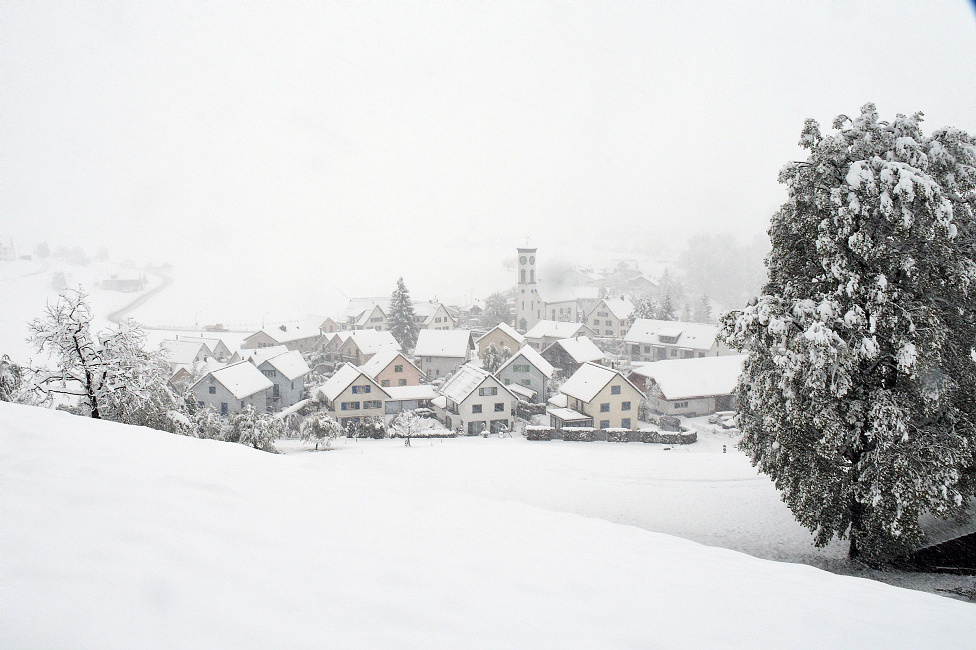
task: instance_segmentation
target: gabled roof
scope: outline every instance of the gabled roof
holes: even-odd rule
[[[545,377],[550,378],[552,377],[554,370],[553,366],[546,360],[534,349],[531,346],[525,345],[514,354],[496,371],[496,375],[500,373],[511,364],[523,359],[531,365],[538,369]]]
[[[586,335],[575,338],[559,339],[544,350],[543,354],[549,350],[557,346],[561,348],[577,363],[593,362],[605,359],[605,353],[594,343]]]
[[[502,322],[497,325],[479,338],[475,341],[478,342],[496,330],[499,330],[517,341],[518,345],[523,345],[526,337],[519,333],[512,327],[506,323]]]
[[[443,306],[445,312],[452,320],[456,320],[454,316],[448,308],[440,302],[431,301],[429,302],[415,302],[412,304],[415,317],[421,317],[424,324],[431,324],[435,316]]]
[[[389,331],[385,331],[367,329],[352,331],[347,338],[352,340],[363,354],[368,355],[376,354],[381,349],[385,347],[391,348],[395,350],[401,350],[400,345]]]
[[[531,328],[525,334],[526,339],[540,339],[545,337],[562,339],[577,336],[581,329],[586,328],[586,330],[593,331],[584,324],[576,322],[568,322],[548,320],[540,320]]]
[[[585,402],[589,402],[616,377],[619,377],[642,395],[644,394],[618,371],[592,363],[585,363],[559,388],[560,392]]]
[[[303,376],[309,373],[310,369],[299,351],[294,350],[267,359],[266,363],[268,363],[289,380],[293,380]]]
[[[375,354],[365,363],[360,367],[362,371],[374,379],[378,374],[384,370],[398,358],[402,359],[406,363],[412,366],[420,372],[412,362],[403,355],[401,351],[387,346],[383,346],[377,350]]]
[[[290,350],[284,345],[277,345],[264,348],[248,349],[242,349],[239,353],[235,353],[234,358],[249,361],[256,366],[260,365],[269,359],[286,353]]]
[[[210,372],[195,383],[194,387],[206,380],[207,376],[211,376],[228,390],[236,399],[243,399],[249,396],[272,387],[273,383],[266,377],[253,365],[246,361],[241,361]]]
[[[361,313],[355,322],[357,326],[366,327],[370,324],[374,313],[378,311],[385,320],[386,316],[385,310],[381,306],[377,304]]]
[[[675,345],[685,348],[706,351],[713,347],[718,331],[718,327],[714,325],[676,321],[670,321],[646,319],[636,319],[625,337],[625,344],[660,344]],[[666,343],[660,340],[660,336],[665,336],[677,339],[677,343]]]
[[[210,357],[214,356],[212,348],[202,341],[192,340],[178,340],[168,339],[161,342],[161,345],[165,348],[167,361],[171,364],[178,364],[182,365],[194,363],[202,348],[206,357]]]
[[[407,386],[387,387],[383,389],[389,394],[391,400],[401,401],[402,400],[433,400],[437,395],[435,386],[428,384],[420,384],[422,385]]]
[[[495,384],[514,398],[518,399],[506,387],[487,371],[472,365],[467,364],[462,367],[444,383],[440,390],[441,395],[457,403],[463,402],[476,389],[489,379],[493,380]]]
[[[467,358],[468,352],[473,347],[471,333],[467,330],[420,330],[414,352],[414,356],[446,357],[455,358]]]
[[[299,324],[283,324],[277,327],[266,327],[255,333],[250,335],[244,339],[245,344],[250,339],[260,333],[263,333],[276,342],[280,344],[307,338],[318,338],[321,333],[317,325],[311,325],[307,323],[301,323]]]
[[[537,392],[534,390],[516,383],[513,383],[506,386],[511,392],[526,399],[530,399],[536,396]]]
[[[372,312],[375,306],[379,306],[388,305],[390,301],[389,298],[380,297],[382,298],[351,298],[342,316],[342,321],[358,320],[364,312]]]
[[[595,286],[575,286],[553,285],[544,282],[537,285],[537,291],[544,302],[548,304],[554,303],[571,302],[582,300],[597,300],[599,297],[599,287]]]
[[[623,297],[618,298],[611,298],[603,299],[599,302],[607,307],[609,312],[618,320],[625,320],[631,317],[634,313],[635,307],[629,298]],[[586,315],[588,319],[594,312],[600,308],[600,303]]]
[[[654,380],[667,400],[672,400],[732,394],[736,386],[747,355],[730,355],[724,356],[667,360],[648,363],[634,368],[631,373]]]
[[[330,401],[334,400],[351,385],[360,378],[364,378],[381,393],[385,396],[389,397],[388,393],[358,367],[352,364],[345,364],[339,368],[333,376],[323,384],[316,389],[315,394],[321,394]]]

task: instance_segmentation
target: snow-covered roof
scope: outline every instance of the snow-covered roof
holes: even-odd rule
[[[353,383],[361,377],[365,378],[384,395],[388,395],[386,392],[358,367],[352,364],[343,364],[330,379],[316,389],[315,394],[320,394],[330,401],[334,400]]]
[[[440,390],[440,394],[457,403],[461,403],[477,388],[487,379],[495,377],[483,369],[467,363],[462,367],[444,383]],[[495,379],[495,385],[499,386],[501,390],[511,393],[507,388]]]
[[[567,407],[568,403],[568,397],[564,394],[560,393],[556,393],[549,398],[548,403],[558,408],[563,408]]]
[[[365,314],[367,315],[373,311],[375,307],[379,306],[385,315],[384,305],[389,305],[390,299],[387,296],[378,298],[351,298],[342,316],[342,321],[357,320]]]
[[[556,346],[563,348],[570,357],[577,363],[593,362],[603,360],[606,354],[591,340],[585,336],[581,336],[576,338],[561,339],[556,341],[545,350],[548,350]]]
[[[503,322],[497,325],[485,334],[479,337],[476,342],[487,336],[497,329],[498,330],[515,339],[520,346],[524,344],[525,337],[508,324]]]
[[[667,400],[676,400],[730,394],[734,391],[743,367],[747,355],[722,356],[684,359],[666,360],[644,364],[633,369],[632,373],[654,380]]]
[[[273,383],[252,364],[246,361],[241,361],[208,373],[212,377],[226,388],[238,399],[243,399],[254,394],[272,387]],[[206,376],[196,383],[206,380]]]
[[[399,350],[388,346],[381,346],[369,360],[360,367],[362,371],[371,377],[374,378],[391,364],[398,357],[407,363],[413,365]]]
[[[538,369],[545,377],[550,378],[552,377],[554,370],[553,366],[546,360],[534,349],[530,346],[524,345],[497,370],[496,375],[513,363],[519,360],[523,359],[531,365]]]
[[[349,336],[364,355],[370,355],[375,354],[385,347],[399,351],[402,348],[393,336],[391,332],[371,329],[353,331]]]
[[[608,311],[618,320],[625,320],[631,317],[634,313],[635,307],[629,298],[624,297],[618,298],[610,298],[604,299],[600,302],[605,305]],[[597,305],[598,306],[587,315],[588,319],[594,312],[599,309],[601,305]]]
[[[266,362],[274,367],[277,371],[281,373],[289,380],[293,380],[303,376],[309,373],[310,369],[301,353],[297,350],[293,350],[270,358]]]
[[[585,324],[576,322],[568,322],[548,320],[541,320],[525,333],[525,339],[540,339],[545,337],[562,339],[575,337],[582,329],[587,327]]]
[[[595,300],[599,299],[599,287],[595,286],[577,286],[551,285],[545,282],[543,282],[537,285],[537,290],[542,300],[548,304],[555,303],[572,302],[580,300]]]
[[[589,402],[612,380],[618,376],[640,393],[641,391],[621,374],[615,370],[593,363],[585,363],[559,388],[560,392],[585,402]]]
[[[546,411],[565,422],[584,421],[592,421],[592,417],[567,408],[550,408]]]
[[[437,395],[436,389],[433,385],[427,384],[421,384],[423,385],[407,386],[387,387],[383,389],[390,396],[390,400],[396,401],[409,400],[433,400]]]
[[[171,364],[178,365],[188,365],[194,363],[201,352],[202,347],[204,351],[203,354],[207,357],[213,356],[213,350],[206,343],[196,340],[178,340],[169,339],[161,341],[161,346],[165,348],[167,361]]]
[[[447,398],[442,395],[437,395],[432,401],[433,405],[442,409],[446,409],[447,405]]]
[[[317,324],[301,323],[297,324],[285,324],[275,327],[265,327],[258,332],[249,336],[244,339],[245,342],[259,333],[263,333],[270,338],[280,344],[307,338],[318,338],[321,334]]]
[[[537,391],[519,384],[515,383],[506,386],[510,391],[518,396],[528,399],[533,398],[537,393]]]
[[[244,349],[239,352],[239,359],[249,361],[256,366],[260,365],[269,359],[286,353],[290,350],[284,345],[277,345],[264,348],[250,349]]]
[[[626,344],[663,344],[659,337],[663,336],[677,339],[677,343],[666,343],[689,349],[707,351],[713,347],[718,331],[718,327],[714,325],[676,321],[671,321],[647,319],[636,319],[625,337]]]
[[[415,317],[420,317],[423,323],[428,325],[432,323],[435,316],[442,307],[451,319],[454,320],[454,316],[450,312],[450,311],[443,303],[434,301],[426,302],[414,302],[412,305]]]
[[[466,358],[472,346],[470,330],[420,330],[417,343],[414,352],[415,356]]]

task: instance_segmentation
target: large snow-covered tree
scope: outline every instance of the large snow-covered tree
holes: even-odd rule
[[[308,416],[302,423],[300,427],[301,440],[306,443],[314,443],[317,451],[321,442],[326,448],[330,447],[333,440],[340,436],[343,432],[341,425],[324,411],[319,411]]]
[[[485,302],[485,307],[480,316],[480,323],[483,328],[488,329],[494,328],[501,323],[505,323],[511,326],[514,322],[514,315],[512,305],[509,303],[504,294],[497,292],[488,296]]]
[[[921,115],[897,116],[890,124],[880,120],[873,104],[866,104],[857,118],[837,117],[831,133],[823,134],[815,120],[806,121],[800,144],[810,152],[806,161],[787,164],[779,173],[789,198],[771,220],[767,283],[758,299],[745,309],[725,315],[722,322],[725,342],[749,353],[737,390],[737,424],[744,434],[740,446],[763,473],[770,476],[799,522],[813,531],[817,545],[825,545],[834,537],[849,539],[849,556],[873,563],[911,549],[923,539],[918,516],[928,512],[940,517],[961,516],[976,486],[976,366],[973,349],[976,338],[976,280],[974,216],[976,197],[976,141],[961,130],[944,127],[925,137],[920,128]]]
[[[411,299],[402,277],[397,280],[397,286],[392,295],[389,307],[388,319],[390,331],[405,352],[411,350],[415,347],[419,332],[419,328],[415,320],[415,316]]]

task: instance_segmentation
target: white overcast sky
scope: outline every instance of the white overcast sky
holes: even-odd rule
[[[697,232],[734,233],[746,240],[764,232],[770,215],[785,196],[775,177],[782,164],[801,155],[796,143],[805,117],[824,124],[873,100],[884,117],[922,110],[925,130],[950,124],[976,133],[976,13],[971,2],[662,2],[334,3],[4,2],[0,10],[0,237],[97,247],[103,241],[113,253],[223,270],[241,281],[295,269],[358,293],[390,292],[397,276],[412,278],[423,295],[453,291],[451,282],[498,263],[528,237],[542,249],[586,259],[596,248],[645,253],[656,242],[666,249]]]

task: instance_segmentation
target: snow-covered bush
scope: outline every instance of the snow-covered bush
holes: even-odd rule
[[[553,431],[551,427],[547,426],[528,425],[525,429],[525,436],[527,440],[536,440],[551,441],[553,438]]]
[[[580,441],[589,442],[595,440],[594,431],[592,427],[566,427],[562,429],[563,441]]]
[[[23,382],[23,371],[21,367],[12,361],[9,356],[3,355],[0,359],[0,401],[16,401]]]
[[[281,424],[269,415],[256,412],[252,405],[248,405],[233,418],[231,425],[231,441],[250,446],[257,449],[274,453],[278,453],[273,443],[281,436]]]
[[[314,413],[305,418],[301,425],[300,430],[301,440],[309,444],[314,443],[317,451],[321,442],[326,448],[331,446],[332,441],[342,434],[343,430],[340,424],[333,418],[323,411]]]
[[[224,418],[221,417],[214,408],[209,406],[200,410],[192,416],[193,433],[196,437],[206,439],[223,440],[227,439],[229,426]]]

